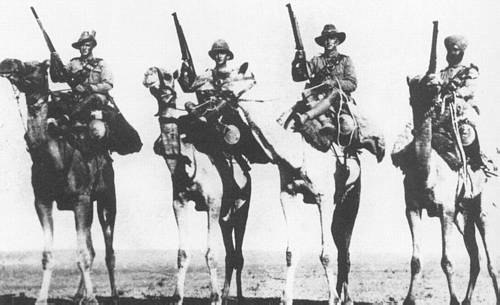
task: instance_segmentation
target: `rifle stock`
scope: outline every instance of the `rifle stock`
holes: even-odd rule
[[[186,40],[183,30],[180,24],[176,13],[174,12],[172,15],[174,19],[174,22],[179,42],[181,52],[182,60],[187,62],[189,66],[189,67],[194,74],[196,74],[194,66],[192,59]]]
[[[296,58],[292,61],[292,77],[294,81],[302,81],[310,79],[310,75],[309,68],[306,61],[306,58],[297,20],[295,16],[290,3],[286,4],[286,5],[290,19],[291,24],[295,43],[295,48],[297,52]]]
[[[299,30],[298,23],[295,16],[290,3],[289,3],[285,5],[287,7],[290,20],[292,26],[293,36],[294,34],[295,46],[296,50],[304,51],[304,49],[302,41]]]
[[[50,75],[52,80],[58,82],[64,82],[68,79],[66,71],[62,62],[49,36],[45,30],[41,21],[34,7],[30,7],[31,11],[33,14],[42,32],[45,41],[51,54],[50,59]],[[71,84],[67,83],[72,87]]]
[[[438,21],[433,21],[433,29],[432,40],[430,57],[429,66],[427,73],[428,74],[432,74],[436,73],[437,67],[437,50],[436,52],[437,47],[438,27]]]

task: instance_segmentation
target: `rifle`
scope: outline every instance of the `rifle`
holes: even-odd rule
[[[438,21],[433,21],[433,28],[432,41],[430,57],[429,66],[427,73],[428,74],[432,74],[436,73],[437,65],[437,56],[436,52],[437,46],[438,26]]]
[[[181,53],[181,57],[183,61],[187,63],[187,71],[184,65],[181,68],[181,78],[185,79],[189,85],[189,86],[183,82],[179,82],[184,92],[187,88],[183,87],[188,87],[195,81],[196,74],[191,54],[190,53],[183,30],[176,15],[175,11],[172,15],[174,19],[174,22],[179,42]]]
[[[63,63],[58,54],[50,38],[45,30],[39,17],[34,8],[35,7],[30,7],[31,10],[42,32],[48,48],[51,53],[50,66],[50,76],[53,81],[67,81],[68,80],[68,76]],[[68,85],[73,88],[69,82],[68,81]]]
[[[295,43],[295,47],[296,51],[300,51],[301,55],[300,58],[296,57],[292,63],[292,76],[295,81],[302,81],[310,78],[310,75],[306,60],[303,43],[300,35],[298,23],[293,11],[290,3],[286,4],[286,5],[290,19],[291,24]],[[303,75],[296,75],[293,70],[298,70],[303,71]]]

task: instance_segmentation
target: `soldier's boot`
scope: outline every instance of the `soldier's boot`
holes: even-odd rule
[[[360,146],[368,151],[374,155],[375,155],[377,162],[380,163],[383,159],[385,155],[385,148],[381,145],[380,144],[378,140],[373,138],[367,138],[360,142]]]
[[[385,147],[384,143],[381,143],[378,138],[374,137],[366,137],[362,139],[360,135],[359,128],[354,131],[352,142],[353,140],[353,148],[356,149],[360,148],[361,149],[365,149],[376,157],[377,162],[380,163],[383,159],[385,155]]]
[[[498,176],[498,166],[494,163],[492,159],[488,158],[484,152],[478,151],[472,151],[466,150],[466,155],[468,156],[469,160],[469,164],[472,170],[475,171],[479,169],[483,170],[486,175],[489,176]]]
[[[306,114],[296,113],[292,116],[292,120],[294,121],[293,129],[296,131],[302,130],[301,129],[307,120],[309,119],[307,115]]]
[[[337,133],[337,129],[331,122],[326,114],[323,114],[317,117],[317,118],[319,122],[320,122],[322,126],[319,131],[319,134],[325,136],[333,136]]]

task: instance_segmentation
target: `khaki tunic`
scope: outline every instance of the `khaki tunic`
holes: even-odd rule
[[[92,94],[93,93],[107,94],[113,87],[113,79],[112,74],[103,60],[98,58],[90,58],[83,60],[78,57],[72,59],[66,67],[67,72],[72,76],[76,74],[80,71],[87,67],[90,71],[89,76],[80,84],[89,88]]]

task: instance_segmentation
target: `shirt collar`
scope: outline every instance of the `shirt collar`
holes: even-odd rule
[[[335,49],[328,53],[323,53],[323,57],[331,59],[332,58],[336,58],[339,54],[336,48]]]

